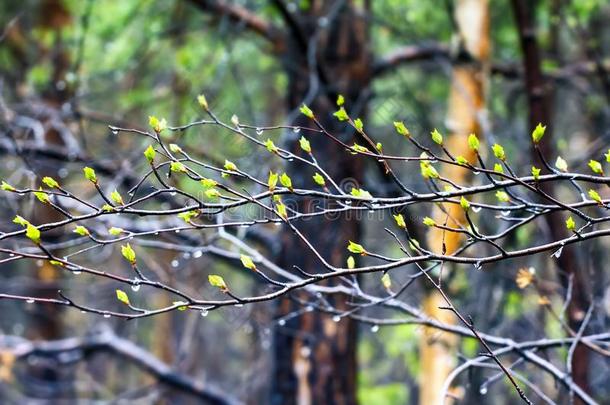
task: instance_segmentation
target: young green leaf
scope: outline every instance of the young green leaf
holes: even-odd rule
[[[113,208],[112,206],[108,204],[104,204],[102,207],[102,211],[107,212],[111,212],[114,210],[114,206]]]
[[[221,276],[215,275],[209,275],[208,278],[209,283],[214,287],[216,287],[222,290],[223,291],[228,291],[228,287],[224,280]]]
[[[288,173],[283,173],[280,177],[280,183],[285,187],[292,191],[293,191],[293,188],[291,178],[286,174]]]
[[[507,202],[510,200],[509,196],[506,192],[502,191],[497,191],[495,195],[499,202]]]
[[[5,191],[15,192],[16,190],[13,186],[9,184],[5,181],[2,181],[2,183],[0,186],[1,189]]]
[[[149,124],[154,131],[158,134],[159,134],[164,131],[167,127],[167,123],[166,119],[162,118],[163,119],[159,119],[155,116],[149,116]]]
[[[115,189],[112,193],[111,191],[110,197],[113,202],[118,205],[124,205],[124,201],[120,193],[116,190]]]
[[[606,159],[606,162],[610,163],[610,148],[607,153],[604,155]]]
[[[437,129],[435,128],[431,133],[431,137],[433,141],[434,142],[439,145],[442,145],[443,141],[443,137]]]
[[[590,189],[588,192],[589,197],[594,201],[598,203],[599,205],[603,205],[601,197],[598,192],[593,189]]]
[[[354,126],[358,132],[363,132],[363,123],[361,119],[360,118],[356,118],[354,121]]]
[[[320,186],[324,187],[325,185],[325,180],[323,176],[319,173],[316,172],[313,176],[313,178],[314,182]]]
[[[288,217],[287,209],[285,205],[282,203],[280,202],[276,204],[276,209],[280,217],[286,220]]]
[[[236,165],[232,162],[227,160],[225,160],[224,167],[225,170],[232,171],[236,171],[238,170]]]
[[[178,217],[184,221],[184,222],[188,223],[199,215],[199,211],[195,210],[193,210],[184,212],[178,214]]]
[[[48,204],[50,202],[48,194],[42,191],[42,188],[39,188],[39,191],[35,191],[34,194],[39,201],[44,204]]]
[[[436,225],[435,221],[430,217],[426,216],[422,221],[424,225],[431,227]]]
[[[117,289],[116,292],[116,296],[119,301],[126,305],[130,305],[130,302],[128,296],[124,291]]]
[[[279,177],[277,173],[274,173],[270,171],[269,173],[268,182],[268,187],[270,192],[273,192],[275,189],[278,182],[278,179]]]
[[[250,256],[245,255],[241,254],[243,255],[240,255],[240,259],[244,267],[251,270],[256,271],[257,269],[255,264]]]
[[[124,258],[128,261],[133,265],[135,265],[136,261],[136,256],[135,252],[132,248],[129,243],[121,246],[121,252]]]
[[[367,253],[363,246],[350,240],[348,245],[347,248],[351,253],[363,255],[363,257]]]
[[[29,223],[27,223],[26,228],[26,235],[30,240],[36,244],[40,244],[41,240],[41,233],[39,229],[33,225]]]
[[[393,123],[397,133],[405,137],[410,137],[410,133],[408,129],[406,128],[405,124],[401,121],[396,121]]]
[[[108,229],[108,232],[110,235],[117,236],[124,232],[125,232],[125,230],[121,228],[116,227],[112,227]]]
[[[43,177],[42,181],[47,187],[52,188],[59,188],[60,186],[58,182],[54,179],[52,177],[46,176],[44,177]]]
[[[310,142],[303,136],[302,135],[299,141],[301,149],[307,153],[311,153],[312,149],[311,148]]]
[[[344,107],[340,107],[340,109],[334,113],[332,114],[340,121],[345,121],[349,120],[349,117]]]
[[[231,120],[232,124],[236,127],[239,127],[240,125],[239,119],[237,115],[233,114],[231,118]]]
[[[356,154],[357,151],[359,153],[367,153],[370,151],[365,147],[356,143],[354,143],[352,147],[352,149],[356,151],[356,152],[352,152],[352,154]]]
[[[567,172],[568,168],[567,163],[561,156],[558,156],[556,161],[555,163],[555,167],[561,171],[566,172]]]
[[[311,119],[315,118],[314,117],[313,111],[306,105],[304,103],[300,108],[300,112],[307,117]]]
[[[391,278],[389,273],[385,272],[381,278],[381,281],[384,288],[389,290],[391,288],[392,284]]]
[[[347,268],[350,269],[350,270],[355,268],[355,260],[353,256],[349,256],[347,259]]]
[[[470,203],[463,195],[460,200],[460,206],[463,208],[461,209],[468,210],[470,207]]]
[[[152,146],[153,145],[149,145],[145,151],[144,150],[144,155],[148,161],[149,163],[153,163],[156,153],[156,152]]]
[[[473,151],[478,152],[480,146],[480,142],[476,135],[473,133],[471,133],[468,137],[468,144],[469,148]]]
[[[336,104],[340,107],[344,105],[345,100],[343,95],[339,94],[337,98]]]
[[[182,148],[178,145],[174,143],[170,143],[172,144],[169,144],[169,148],[172,153],[181,153],[183,152]]]
[[[463,156],[457,156],[456,159],[456,161],[459,165],[466,166],[469,164],[468,160]]]
[[[264,143],[268,151],[272,153],[276,153],[278,152],[278,148],[271,139],[268,138]]]
[[[532,166],[531,171],[532,175],[534,178],[534,180],[538,181],[540,177],[540,175],[541,169],[534,166]]]
[[[588,165],[595,174],[603,175],[603,169],[601,163],[598,161],[591,159],[588,163]]]
[[[84,167],[83,170],[85,178],[95,184],[97,184],[98,181],[94,169],[93,169],[89,167]]]
[[[394,218],[398,227],[402,229],[406,229],[406,223],[404,218],[402,214],[396,214],[398,215],[393,215]]]
[[[542,126],[540,122],[532,132],[532,139],[535,144],[538,144],[544,135],[546,128],[546,126]]]
[[[204,193],[207,198],[212,200],[220,197],[221,195],[219,191],[217,189],[213,188],[210,188],[204,191]]]
[[[495,163],[494,166],[494,172],[499,173],[504,173],[504,170],[502,165],[498,163]]]
[[[360,198],[372,199],[373,198],[371,194],[366,190],[359,188],[352,188],[350,195]]]
[[[492,150],[496,158],[502,161],[506,161],[506,157],[504,149],[502,146],[496,143],[492,146]]]
[[[201,94],[197,96],[197,98],[198,104],[207,111],[209,108],[207,100],[204,94]]]
[[[31,223],[19,215],[16,215],[13,220],[12,222],[19,225],[24,226],[26,226]]]
[[[566,220],[566,228],[570,231],[574,231],[576,226],[575,222],[571,216]]]
[[[81,236],[86,236],[90,235],[90,233],[88,229],[83,226],[79,225],[78,226],[77,225],[73,231],[73,232]]]
[[[178,311],[184,311],[188,309],[188,303],[183,301],[173,301],[172,304],[176,306],[177,304],[178,308],[177,306]]]
[[[204,178],[200,180],[200,182],[204,188],[212,188],[217,186],[219,184],[215,180],[207,178]]]

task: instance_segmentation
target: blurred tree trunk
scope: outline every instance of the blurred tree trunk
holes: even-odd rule
[[[554,156],[553,144],[550,138],[552,131],[552,122],[550,108],[552,89],[546,82],[542,69],[540,52],[536,38],[535,21],[532,16],[534,4],[521,0],[512,0],[512,6],[516,21],[523,55],[524,76],[529,110],[528,128],[533,129],[539,122],[547,126],[545,141],[540,143],[540,149],[547,160]],[[579,330],[590,304],[583,272],[579,271],[575,247],[566,245],[558,259],[559,277],[564,288],[568,289],[571,282],[572,292],[568,306],[568,327],[575,332]],[[577,344],[572,361],[572,377],[575,383],[585,391],[589,391],[588,373],[589,363],[589,350],[584,344]],[[561,213],[553,213],[545,217],[553,240],[563,239],[569,235],[564,225],[565,219]],[[542,185],[542,190],[549,195],[554,195],[554,188],[552,183]],[[538,168],[544,166],[535,152],[534,157],[537,161]],[[580,399],[576,398],[575,403],[583,403]]]
[[[363,118],[366,112],[366,90],[370,82],[372,61],[369,46],[368,22],[366,18],[368,7],[358,8],[349,1],[336,11],[337,2],[312,1],[293,24],[284,60],[289,79],[287,102],[290,110],[296,109],[304,102],[308,103],[321,123],[332,133],[337,134],[346,142],[353,142],[353,132],[346,130],[347,125],[338,122],[331,114],[337,110],[335,101],[338,94],[344,95],[349,112]],[[356,404],[356,347],[357,324],[348,317],[334,323],[331,315],[313,311],[294,317],[275,329],[274,364],[271,404]],[[319,252],[334,265],[344,265],[347,257],[346,244],[348,240],[358,240],[360,235],[358,222],[342,216],[332,219],[317,218],[294,223]],[[290,133],[289,148],[299,154],[298,138],[303,135],[309,138],[316,158],[336,181],[350,189],[361,183],[363,168],[361,159],[355,159],[341,147],[320,135],[303,133]],[[281,235],[283,246],[281,264],[290,270],[294,264],[307,272],[315,273],[324,270],[314,255],[305,251],[305,245],[285,226]],[[301,292],[290,298],[284,298],[278,303],[277,317],[287,316],[303,307],[293,299],[312,300],[312,295]],[[296,187],[312,186],[313,171],[302,166],[290,165],[289,172]],[[322,202],[307,198],[286,203],[298,203],[302,212],[311,211]],[[338,309],[348,309],[345,296],[337,295],[329,298]],[[311,126],[311,121],[300,115],[293,124]],[[313,82],[312,73],[317,77]]]
[[[455,156],[462,155],[474,164],[476,156],[468,147],[467,138],[470,133],[481,133],[480,119],[485,105],[485,86],[487,81],[490,44],[489,39],[489,13],[487,0],[459,0],[455,2],[454,18],[457,26],[460,48],[453,68],[448,110],[447,125],[450,133],[446,141],[447,148]],[[420,359],[422,368],[419,403],[423,405],[444,403],[441,393],[442,384],[455,365],[456,350],[459,339],[454,334],[440,333],[430,328],[425,328],[420,340]],[[431,250],[439,253],[445,250],[447,254],[455,253],[463,240],[461,233],[445,232],[437,228],[431,228],[428,234],[428,244]],[[438,308],[446,305],[440,293],[436,290],[429,289],[423,303],[424,310],[430,317],[449,324],[455,323],[456,318],[449,311]],[[436,206],[432,216],[436,222],[453,227],[458,227],[466,222],[463,209],[458,204],[443,204],[443,210]],[[470,171],[454,166],[446,167],[440,174],[458,184],[468,183]]]

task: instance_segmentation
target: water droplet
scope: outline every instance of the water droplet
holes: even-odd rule
[[[501,213],[503,216],[507,216],[510,215],[510,210],[504,210],[506,211],[501,211]]]
[[[352,201],[351,200],[347,200],[343,203],[346,205],[351,205],[352,203]]]
[[[84,310],[80,310],[80,313],[84,313],[83,314],[87,312]]]
[[[112,315],[108,313],[104,313],[103,317],[106,318],[110,318],[111,316]]]
[[[175,232],[176,233],[180,233],[180,229],[176,229]]]
[[[179,265],[179,261],[174,259],[174,260],[171,261],[171,266],[175,268],[177,268]]]
[[[278,325],[280,326],[284,326],[286,323],[287,322],[283,319],[281,319],[278,321]]]
[[[241,224],[240,227],[243,228],[247,228],[250,226],[247,224]]]
[[[310,357],[311,353],[311,348],[308,346],[303,346],[300,351],[301,356],[305,358],[306,358]]]
[[[186,253],[183,253],[182,257],[185,259],[189,259],[191,256],[192,255],[188,252],[184,252]]]
[[[553,256],[558,259],[561,255],[563,250],[563,246],[560,247],[560,248],[555,251],[552,255]]]
[[[474,266],[474,269],[478,271],[479,270],[481,270],[482,266],[480,262],[476,262],[473,266]]]
[[[481,386],[479,392],[482,395],[486,395],[488,391],[488,390],[487,386]]]
[[[9,256],[11,257],[15,257],[15,254],[14,253],[10,253]]]
[[[256,128],[256,131],[257,135],[262,135],[263,133],[263,129],[261,128]]]
[[[82,273],[82,271],[80,270],[74,270],[71,272],[75,275],[78,275]]]
[[[481,211],[482,207],[478,206],[472,206],[472,211],[476,213],[477,213]]]
[[[118,129],[114,127],[110,127],[111,131],[112,134],[114,135],[118,135],[119,131]]]
[[[333,316],[332,320],[337,323],[340,322],[341,318],[339,315],[334,315],[336,316]]]
[[[207,317],[207,316],[209,312],[206,308],[205,308],[201,310],[200,315],[203,317]]]
[[[294,158],[288,158],[288,162],[293,162],[294,160]]]
[[[200,258],[203,254],[203,252],[199,250],[193,253],[193,258]]]
[[[159,235],[159,232],[154,232],[155,237],[156,236]]]
[[[240,308],[244,306],[243,304],[236,304],[234,305],[236,308]]]
[[[293,132],[295,133],[299,133],[301,130],[301,128],[299,127],[293,127]]]
[[[25,301],[29,304],[32,304],[36,301],[33,299],[28,299]]]
[[[313,312],[314,308],[314,307],[310,305],[306,307],[305,310],[307,312]]]
[[[371,332],[373,333],[377,333],[379,330],[379,325],[373,325],[371,328]]]
[[[140,284],[140,280],[135,278],[131,286],[132,291],[136,292],[140,290],[141,285]]]
[[[170,192],[170,196],[176,196],[177,193],[175,192]]]
[[[278,221],[273,223],[275,224],[273,225],[277,226],[281,226],[282,224],[282,222]]]

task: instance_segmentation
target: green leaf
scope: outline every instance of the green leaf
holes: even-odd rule
[[[610,148],[607,153],[604,155],[606,159],[606,162],[610,163]]]
[[[172,153],[181,153],[183,152],[182,148],[179,145],[172,143],[170,145],[169,143],[169,148]]]
[[[532,139],[535,144],[538,144],[544,135],[545,134],[546,126],[542,126],[540,122],[533,131],[532,134]]]
[[[41,234],[40,230],[36,227],[29,223],[27,223],[26,228],[26,236],[36,244],[40,244],[41,240]]]
[[[570,231],[574,231],[576,226],[575,222],[571,216],[566,220],[566,228]]]
[[[116,296],[119,301],[126,305],[130,305],[129,297],[128,296],[124,291],[117,289],[116,292]]]
[[[176,308],[180,311],[184,311],[188,309],[188,303],[183,301],[174,301],[171,303],[175,306],[177,305],[178,307]]]
[[[311,146],[309,141],[303,136],[302,135],[299,141],[301,149],[307,153],[311,153]]]
[[[361,119],[359,118],[358,118],[354,120],[354,126],[359,132],[363,132],[363,123]]]
[[[431,137],[433,141],[434,142],[439,145],[442,145],[443,141],[443,137],[437,129],[435,128],[431,133]]]
[[[273,192],[275,189],[278,182],[278,179],[279,177],[277,173],[273,173],[272,171],[269,172],[268,183],[268,187],[270,192]]]
[[[222,277],[217,275],[209,275],[208,278],[209,283],[214,287],[216,287],[222,290],[223,291],[228,291],[228,289],[227,285]]]
[[[391,278],[389,273],[386,272],[381,278],[382,285],[383,285],[385,289],[390,289],[392,284]]]
[[[192,211],[183,212],[178,214],[178,217],[184,221],[184,222],[189,223],[191,220],[199,215],[199,211],[195,210],[190,210]]]
[[[599,205],[603,205],[602,202],[602,200],[598,192],[592,189],[591,188],[588,192],[589,197],[594,201],[598,203]]]
[[[359,188],[352,188],[350,195],[360,198],[371,199],[373,198],[371,194],[367,191],[363,189]]]
[[[393,215],[393,216],[398,227],[402,229],[406,229],[406,223],[404,218],[402,214],[396,214],[398,215]]]
[[[382,144],[383,143],[377,142],[375,146],[377,150],[379,153],[383,153],[383,149]]]
[[[495,195],[499,202],[507,202],[510,200],[509,196],[506,192],[502,191],[497,191]]]
[[[172,172],[185,173],[187,172],[186,166],[182,163],[177,161],[172,161],[170,164],[170,169]]]
[[[83,170],[85,178],[93,183],[97,184],[98,181],[94,169],[93,169],[89,167],[84,167]]]
[[[332,114],[339,120],[341,122],[349,120],[349,116],[343,106],[339,110]]]
[[[598,161],[591,159],[588,163],[588,165],[595,174],[598,174],[603,175],[603,169],[601,163]]]
[[[404,123],[401,121],[396,121],[393,123],[397,133],[408,138],[410,135],[409,131],[406,127]]]
[[[121,246],[121,252],[124,258],[128,261],[133,265],[136,263],[136,254],[134,250],[132,248],[129,243]]]
[[[264,144],[269,152],[273,153],[277,153],[278,152],[278,148],[277,147],[272,140],[268,138],[264,143]]]
[[[220,192],[216,189],[215,188],[211,188],[206,190],[205,189],[204,193],[208,199],[212,199],[212,200],[220,197],[221,196]]]
[[[469,164],[468,160],[463,156],[457,156],[456,159],[456,161],[459,165],[466,166]]]
[[[24,226],[26,226],[31,223],[19,215],[16,215],[13,220],[12,222],[19,225]]]
[[[197,101],[199,105],[207,111],[209,108],[207,100],[204,94],[201,94],[197,96]]]
[[[0,186],[1,189],[5,191],[15,192],[16,190],[13,186],[9,184],[5,181],[2,181],[2,183]]]
[[[363,246],[350,240],[347,247],[348,251],[355,254],[366,255],[366,251]]]
[[[112,228],[108,229],[108,233],[114,236],[117,236],[124,232],[125,232],[124,229],[116,227],[110,227]]]
[[[566,172],[568,171],[568,166],[566,161],[560,156],[558,156],[555,165],[555,167],[561,171]]]
[[[470,203],[463,195],[460,200],[460,205],[464,210],[468,210],[470,207]]]
[[[323,176],[319,173],[316,172],[313,176],[313,178],[314,182],[320,186],[324,187],[325,185],[325,180]]]
[[[473,151],[478,152],[480,146],[480,142],[476,135],[473,133],[471,133],[468,137],[468,144],[469,148]]]
[[[227,160],[225,160],[224,167],[225,170],[231,171],[235,171],[236,172],[238,170],[236,165],[232,162]]]
[[[159,119],[155,116],[149,116],[149,124],[154,131],[158,134],[162,132],[166,129],[167,129],[167,123],[166,119]]]
[[[52,177],[46,176],[44,178],[43,176],[42,182],[50,188],[59,188],[60,186],[58,182],[54,179]]]
[[[304,103],[300,108],[300,112],[307,117],[311,119],[315,118],[314,117],[313,111],[306,105]]]
[[[353,256],[349,256],[347,259],[347,268],[350,269],[354,269],[355,267],[355,260]]]
[[[352,149],[356,151],[356,152],[363,153],[368,153],[369,151],[367,148],[356,143],[354,143],[352,147]],[[353,153],[351,154],[355,154],[357,153]]]
[[[149,163],[153,163],[154,157],[155,159],[156,152],[152,146],[153,145],[149,145],[145,151],[144,150],[144,155],[148,161]]]
[[[244,255],[243,254],[239,256],[243,266],[248,269],[256,271],[257,269],[255,264],[250,256]]]
[[[107,212],[111,212],[114,210],[114,206],[113,208],[112,206],[108,204],[104,204],[102,207],[102,211]]]
[[[336,104],[340,107],[344,105],[345,100],[343,95],[339,94],[337,98]]]
[[[288,173],[283,173],[280,177],[280,183],[285,187],[291,190],[292,192],[293,188],[291,178],[286,174]]]
[[[423,224],[427,226],[431,227],[436,225],[435,221],[430,217],[426,216],[423,220]]]
[[[428,160],[420,160],[420,168],[422,176],[426,179],[433,178],[440,178],[439,174],[436,170]],[[424,152],[420,155],[420,158],[424,159],[428,159],[428,155]]]
[[[504,149],[502,146],[496,143],[492,147],[493,152],[495,157],[500,160],[503,161],[507,160],[506,159],[506,157]]]
[[[494,166],[494,172],[499,173],[504,173],[504,170],[502,165],[498,163],[495,163]]]
[[[218,182],[212,179],[206,178],[204,178],[200,180],[200,182],[204,188],[212,188],[218,186]]]
[[[110,195],[111,200],[116,204],[119,205],[124,205],[124,202],[122,197],[120,193],[116,190],[114,190]]]
[[[88,229],[83,226],[79,225],[78,226],[77,225],[73,231],[73,232],[81,236],[86,236],[90,235],[90,233]]]
[[[39,188],[39,191],[35,191],[34,194],[39,201],[44,204],[48,204],[50,202],[48,194],[42,191],[42,188]]]
[[[277,210],[279,216],[284,219],[287,219],[288,216],[286,207],[283,203],[279,202],[276,206],[276,210]]]
[[[534,178],[534,180],[538,181],[540,177],[540,175],[541,169],[534,166],[532,166],[531,171],[532,175]]]

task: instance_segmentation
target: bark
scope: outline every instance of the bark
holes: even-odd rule
[[[344,94],[349,112],[359,108],[359,116],[364,118],[366,107],[360,99],[370,80],[372,60],[368,47],[367,20],[349,4],[333,16],[327,16],[333,5],[328,2],[312,2],[307,13],[292,22],[289,51],[284,61],[289,77],[288,107],[293,110],[306,100],[324,126],[347,141],[354,142],[353,133],[346,131],[346,126],[331,115],[337,108],[334,104],[337,94]],[[356,404],[356,344],[357,324],[349,318],[334,323],[332,316],[315,311],[293,318],[275,330],[275,366],[273,375],[272,404]],[[334,219],[313,219],[295,224],[309,239],[318,250],[335,265],[344,264],[347,257],[345,247],[348,240],[358,240],[360,232],[357,221],[342,216]],[[310,136],[313,151],[330,175],[339,182],[356,186],[361,182],[363,168],[361,159],[356,159],[340,147],[322,137]],[[280,262],[286,269],[296,265],[308,272],[319,272],[321,267],[315,258],[303,250],[305,245],[286,227],[282,233],[283,250]],[[333,19],[321,32],[315,44],[317,50],[314,71],[321,82],[317,91],[311,87],[311,59],[307,56],[319,26],[318,19],[321,15]],[[302,167],[292,167],[289,172],[296,186],[311,186],[313,172]],[[286,316],[302,307],[287,297],[279,302],[277,317]],[[299,204],[301,212],[312,210],[318,202],[309,199],[287,202]],[[345,296],[330,297],[336,307],[346,309]],[[297,152],[299,134],[292,134],[289,146]],[[298,117],[294,124],[312,125],[305,117]],[[298,298],[312,300],[311,296],[299,292]]]
[[[547,126],[545,138],[541,145],[541,151],[547,159],[554,155],[552,144],[549,139],[552,133],[551,116],[549,111],[550,101],[550,89],[542,73],[540,52],[536,39],[534,22],[531,13],[531,5],[523,0],[512,0],[512,6],[518,29],[523,56],[523,62],[525,74],[525,83],[529,109],[529,126],[532,130],[539,122]],[[566,246],[558,260],[560,272],[560,279],[564,287],[568,288],[569,280],[573,279],[573,293],[568,308],[568,325],[573,331],[578,331],[589,305],[582,273],[578,271],[579,267],[573,247]],[[585,345],[579,344],[574,353],[572,364],[572,377],[575,383],[588,393],[588,350]],[[563,224],[566,219],[557,213],[546,216],[552,239],[556,240],[567,237],[566,230]],[[550,195],[554,194],[553,185],[549,183],[543,187],[543,191]],[[576,403],[582,403],[578,398]]]
[[[480,116],[484,107],[485,86],[488,74],[489,44],[489,20],[487,0],[458,0],[455,6],[455,17],[461,48],[453,69],[447,117],[447,125],[450,133],[446,141],[447,148],[455,156],[463,156],[474,164],[476,156],[468,147],[467,138],[470,133],[481,133]],[[419,403],[423,405],[443,403],[441,388],[446,378],[455,365],[456,352],[459,339],[451,334],[440,334],[426,327],[420,341],[420,358],[422,369]],[[458,249],[463,240],[461,233],[445,232],[437,228],[432,228],[428,234],[428,245],[434,251],[450,254]],[[452,314],[438,307],[447,306],[439,292],[435,290],[429,290],[424,299],[423,306],[426,313],[433,318],[449,324],[453,324],[457,321]],[[466,224],[464,210],[457,204],[445,204],[442,209],[436,208],[433,213],[433,218],[436,222],[454,227]],[[456,166],[452,166],[441,170],[441,175],[458,184],[466,184],[469,180],[469,171]]]

